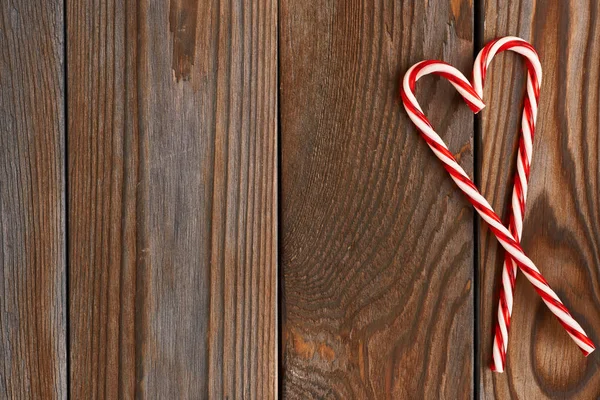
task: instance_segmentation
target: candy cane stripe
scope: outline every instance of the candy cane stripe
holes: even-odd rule
[[[480,216],[489,226],[491,231],[505,250],[507,255],[503,269],[501,295],[493,349],[494,369],[501,372],[504,368],[513,300],[516,268],[520,268],[549,309],[559,320],[570,336],[586,355],[594,350],[594,346],[581,327],[575,320],[534,264],[524,253],[519,242],[522,231],[522,221],[525,209],[525,200],[530,167],[533,134],[535,127],[535,117],[537,113],[537,98],[541,76],[541,67],[534,49],[530,45],[518,38],[502,38],[492,42],[485,47],[476,59],[474,73],[474,82],[472,86],[461,72],[448,64],[438,61],[424,61],[416,64],[408,70],[404,77],[401,89],[401,97],[407,113],[433,152],[441,161],[455,183],[465,194]],[[509,218],[509,229],[505,227],[489,203],[480,193],[469,177],[456,160],[424,114],[414,95],[416,81],[425,75],[434,74],[445,78],[454,86],[474,112],[480,111],[485,105],[481,99],[483,88],[483,81],[488,65],[495,54],[510,49],[528,58],[528,71],[533,71],[538,77],[528,76],[528,93],[535,96],[529,96],[525,102],[526,108],[523,114],[522,123],[523,136],[519,144],[519,154],[512,205],[512,214]]]
[[[509,50],[513,51],[525,57],[525,62],[527,70],[526,96],[524,101],[522,121],[517,164],[517,171],[515,175],[509,222],[509,229],[518,242],[522,233],[531,163],[532,159],[533,142],[542,74],[541,64],[534,48],[529,43],[519,38],[507,37],[495,40],[484,47],[476,59],[473,75],[475,89],[479,95],[483,97],[483,83],[489,65],[496,54]],[[508,333],[512,311],[515,279],[502,279],[497,325],[501,328],[495,330],[492,370],[503,372],[505,365],[505,352],[508,347]],[[503,266],[503,276],[508,275],[516,278],[517,264],[507,252]],[[539,279],[532,271],[527,271],[528,278]],[[497,351],[496,346],[504,350],[504,351]],[[544,300],[550,301],[550,297]],[[539,294],[541,289],[537,288]]]

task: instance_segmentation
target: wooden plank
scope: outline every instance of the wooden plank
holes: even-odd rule
[[[483,9],[484,41],[507,35],[517,35],[531,41],[539,52],[544,73],[541,94],[538,127],[535,138],[526,217],[524,222],[523,247],[596,343],[600,343],[599,271],[600,215],[599,118],[598,109],[600,69],[598,62],[600,55],[600,9],[596,2],[511,1],[507,2],[487,2]],[[599,356],[597,352],[585,359],[524,278],[518,275],[509,344],[507,373],[501,374],[490,373],[492,333],[497,304],[497,293],[503,254],[487,229],[482,228],[481,287],[481,390],[483,398],[596,398],[600,391]],[[509,204],[524,88],[524,63],[515,55],[502,55],[493,61],[486,85],[486,109],[483,113],[482,189],[497,210],[506,212]]]
[[[0,398],[67,398],[66,348],[66,299],[65,224],[64,135],[63,8],[62,1],[50,0],[35,4],[27,1],[3,0],[0,4],[0,309]]]
[[[281,260],[284,282],[283,345],[283,390],[285,398],[471,398],[473,393],[473,211],[416,131],[403,110],[398,95],[399,79],[412,64],[426,58],[444,59],[466,72],[471,70],[473,49],[471,1],[413,2],[376,2],[280,1],[280,39],[282,167],[282,229]],[[468,170],[472,171],[473,115],[448,83],[432,77],[419,82],[418,93],[426,113]]]
[[[136,283],[138,268],[138,210],[143,207],[137,186],[140,182],[138,92],[136,8],[129,2],[117,3],[110,1],[67,1],[68,121],[69,266],[71,398],[133,398],[135,386],[136,338],[135,316],[142,314],[136,307]]]
[[[69,170],[71,257],[72,390],[73,398],[117,397],[188,398],[274,398],[277,384],[276,267],[277,200],[276,177],[277,124],[276,61],[277,6],[274,1],[242,2],[178,0],[164,1],[68,1],[69,121]]]

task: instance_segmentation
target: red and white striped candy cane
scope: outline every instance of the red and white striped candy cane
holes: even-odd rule
[[[445,63],[438,61],[424,61],[416,64],[408,70],[404,77],[401,89],[403,104],[410,118],[419,130],[422,136],[436,156],[441,160],[445,168],[459,188],[463,191],[483,220],[487,223],[499,242],[515,261],[525,276],[531,283],[551,312],[555,315],[571,337],[580,348],[585,355],[590,354],[595,348],[583,329],[570,314],[555,292],[551,288],[531,259],[526,256],[519,243],[512,234],[503,224],[488,202],[480,193],[466,173],[458,163],[441,138],[434,130],[429,121],[425,116],[414,95],[415,84],[418,79],[429,74],[435,74],[445,77],[454,86],[474,112],[479,112],[485,106],[479,95],[460,71]]]
[[[525,57],[527,69],[527,84],[526,97],[524,102],[517,165],[512,196],[511,209],[509,216],[509,230],[519,243],[521,239],[526,202],[533,144],[542,74],[541,64],[536,51],[529,43],[520,38],[514,37],[504,37],[488,43],[477,56],[473,71],[473,85],[478,95],[483,99],[483,84],[487,69],[495,55],[507,50],[513,51]],[[503,372],[505,367],[508,344],[508,336],[513,306],[514,289],[516,280],[517,263],[506,253],[502,271],[502,282],[499,297],[498,315],[492,352],[493,356],[491,368],[497,372]]]

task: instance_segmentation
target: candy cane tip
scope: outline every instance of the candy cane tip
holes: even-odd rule
[[[493,362],[492,361],[490,368],[492,372],[499,373],[503,373],[504,371],[504,370],[503,366],[498,366]]]
[[[477,104],[473,103],[468,103],[469,108],[476,114],[477,114],[485,108],[485,104],[482,102],[478,102]]]

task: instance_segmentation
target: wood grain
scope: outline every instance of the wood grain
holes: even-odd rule
[[[276,263],[277,215],[277,91],[277,7],[275,1],[243,2],[173,0],[169,1],[68,1],[69,119],[69,177],[71,340],[71,393],[74,398],[274,398],[277,388]]]
[[[531,41],[539,52],[544,73],[541,94],[538,125],[535,139],[527,209],[524,224],[523,247],[598,346],[600,342],[600,168],[598,153],[600,149],[599,130],[600,30],[600,8],[595,1],[525,1],[487,2],[483,8],[485,41],[504,35],[516,35]],[[492,331],[497,304],[497,291],[503,254],[487,229],[483,228],[481,234],[481,313],[482,335],[480,388],[483,398],[512,398],[516,399],[561,398],[587,399],[596,398],[600,392],[599,355],[594,353],[585,359],[524,278],[518,277],[509,345],[507,373],[495,374],[490,372]],[[483,113],[482,190],[496,209],[506,211],[511,190],[516,143],[520,120],[525,72],[523,62],[515,55],[503,55],[493,62],[486,84],[486,109]]]
[[[0,398],[67,398],[66,348],[66,267],[65,256],[64,103],[63,10],[61,1],[50,0],[36,5],[32,2],[5,0],[0,3],[0,354]]]
[[[402,110],[398,95],[399,79],[412,64],[426,58],[443,59],[468,72],[472,62],[472,8],[469,1],[436,2],[380,1],[370,2],[304,1],[280,1],[280,38],[282,169],[281,263],[284,281],[282,326],[283,368],[283,396],[288,399],[325,398],[471,398],[473,394],[473,212]],[[429,77],[416,85],[427,115],[470,173],[472,169],[473,115],[448,82]]]
[[[136,373],[136,315],[142,317],[136,307],[136,280],[138,276],[140,230],[138,223],[143,205],[140,196],[141,187],[140,142],[138,107],[138,81],[137,11],[133,2],[115,2],[67,1],[68,120],[69,277],[70,321],[70,393],[72,398],[134,398]]]

